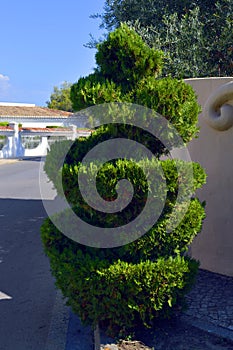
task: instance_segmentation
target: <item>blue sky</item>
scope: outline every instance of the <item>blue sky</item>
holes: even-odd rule
[[[92,13],[103,13],[104,0],[1,0],[1,23],[0,40],[1,44],[0,65],[0,102],[13,102],[34,103],[40,106],[45,106],[55,85],[59,86],[63,81],[74,82],[81,76],[89,74],[95,66],[95,50],[86,48],[82,46],[89,41],[91,32],[97,38],[101,36],[101,30],[99,30],[99,20],[88,18]]]

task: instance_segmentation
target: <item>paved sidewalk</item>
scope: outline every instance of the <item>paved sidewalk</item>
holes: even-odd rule
[[[216,334],[224,336],[224,335],[233,340],[233,277],[226,276],[200,269],[198,274],[196,283],[192,290],[187,296],[188,310],[183,314],[185,315],[184,319],[201,328],[206,330],[210,330]]]
[[[233,277],[229,277],[204,270],[199,270],[196,283],[192,290],[187,297],[187,301],[189,308],[183,314],[181,321],[185,324],[189,324],[205,331],[209,333],[214,334],[227,339],[233,340]],[[64,350],[74,350],[93,349],[92,344],[92,336],[90,329],[82,327],[77,317],[70,313],[69,328],[68,326],[66,345]],[[110,343],[110,338],[105,337],[102,333],[101,340],[102,344]]]

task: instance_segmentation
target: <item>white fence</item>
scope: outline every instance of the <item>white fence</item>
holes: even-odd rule
[[[20,158],[38,156],[45,156],[49,150],[50,144],[50,138],[62,138],[74,140],[76,138],[82,136],[86,136],[90,134],[90,131],[83,131],[77,130],[76,126],[62,130],[63,129],[58,129],[50,130],[45,128],[43,129],[25,129],[19,130],[18,123],[11,123],[9,128],[5,130],[1,130],[0,135],[5,136],[6,138],[6,143],[0,151],[0,159],[2,158],[6,159],[13,158]],[[33,148],[26,148],[23,141],[25,137],[31,138],[32,142],[35,137],[37,138],[37,145]]]

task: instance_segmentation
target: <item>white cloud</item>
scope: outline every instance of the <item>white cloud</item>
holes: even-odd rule
[[[0,74],[0,82],[9,81],[10,80],[9,77],[2,74]]]
[[[7,97],[9,88],[10,88],[10,82],[9,84],[10,78],[8,76],[1,74],[0,75],[0,99]]]

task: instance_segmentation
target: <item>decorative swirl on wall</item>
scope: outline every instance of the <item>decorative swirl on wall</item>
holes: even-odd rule
[[[233,81],[228,83],[221,86],[212,93],[206,102],[203,113],[206,121],[212,128],[221,131],[225,131],[229,129],[233,126]]]

